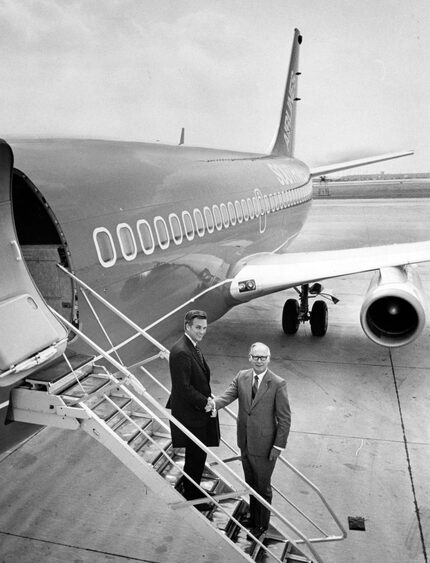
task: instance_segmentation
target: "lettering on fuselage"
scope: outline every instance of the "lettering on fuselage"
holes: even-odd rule
[[[239,228],[241,223],[258,220],[260,234],[265,233],[268,215],[291,207],[300,205],[310,200],[312,195],[312,185],[310,181],[303,185],[303,178],[296,172],[281,164],[267,163],[284,189],[265,195],[258,189],[254,189],[254,195],[250,197],[193,208],[170,213],[166,218],[158,215],[151,219],[139,218],[133,227],[125,222],[117,224],[114,235],[104,226],[96,227],[93,232],[93,239],[99,262],[105,269],[115,265],[119,257],[129,261],[134,261],[140,252],[150,256],[157,250],[167,250],[171,244],[179,246],[187,242],[191,242],[196,237],[203,238],[216,232],[232,228]],[[302,185],[296,185],[301,181]]]
[[[288,151],[291,151],[292,139],[293,111],[293,107],[296,89],[296,85],[297,79],[295,72],[292,72],[290,76],[290,82],[287,97],[287,103],[286,105],[287,109],[284,114],[283,131],[283,135],[286,147]]]

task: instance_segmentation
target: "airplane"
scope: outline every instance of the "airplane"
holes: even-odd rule
[[[312,180],[334,172],[413,154],[410,150],[311,168],[294,155],[301,32],[295,29],[279,125],[269,152],[261,154],[186,146],[182,130],[179,145],[72,139],[12,139],[0,143],[0,216],[1,234],[0,257],[0,412],[4,420],[11,389],[31,373],[60,357],[63,352],[87,348],[71,327],[80,328],[100,345],[106,343],[105,326],[113,343],[122,342],[129,334],[109,314],[89,305],[74,279],[64,274],[68,271],[92,288],[161,343],[182,329],[183,315],[190,308],[205,309],[210,323],[237,305],[259,297],[296,287],[299,299],[286,299],[282,314],[283,332],[292,336],[301,324],[309,322],[313,336],[323,337],[328,329],[328,310],[321,280],[373,270],[376,274],[363,301],[360,320],[365,333],[372,341],[387,347],[406,345],[418,337],[425,324],[424,300],[414,264],[430,260],[430,241],[343,250],[288,253],[288,246],[301,231],[312,204]],[[5,430],[13,427],[21,440],[31,425],[15,423],[1,427],[2,450],[12,446]],[[145,345],[133,343],[123,352],[129,365],[140,362]],[[59,312],[71,325],[59,320],[52,310]],[[312,309],[308,304],[315,297]]]

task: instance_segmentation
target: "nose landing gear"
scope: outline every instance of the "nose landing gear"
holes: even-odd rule
[[[339,300],[335,297],[327,293],[323,293],[321,284],[315,282],[310,288],[309,284],[301,285],[301,290],[294,288],[297,292],[299,296],[299,301],[296,299],[287,299],[283,307],[282,322],[282,327],[285,334],[291,335],[296,333],[301,322],[304,323],[310,321],[312,335],[320,337],[326,334],[328,326],[328,308],[326,302],[320,299],[315,301],[311,310],[309,310],[309,299],[314,298],[319,295],[327,299],[331,299],[335,305]]]

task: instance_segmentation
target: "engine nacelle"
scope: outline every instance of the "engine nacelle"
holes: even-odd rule
[[[425,308],[420,279],[414,268],[410,266],[392,267],[384,268],[375,273],[361,308],[360,319],[363,330],[370,339],[378,344],[389,347],[395,347],[405,345],[416,339],[422,331],[425,325]]]

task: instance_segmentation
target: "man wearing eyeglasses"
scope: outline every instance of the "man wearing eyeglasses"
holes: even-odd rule
[[[216,408],[221,409],[238,398],[237,441],[240,448],[245,481],[270,504],[272,499],[271,477],[278,457],[286,445],[291,423],[291,414],[287,392],[286,381],[269,370],[270,350],[265,344],[257,342],[251,345],[249,352],[250,369],[239,371],[225,392],[215,399]],[[246,523],[251,529],[251,533],[258,537],[268,529],[270,517],[270,511],[251,495],[250,500],[250,516]]]

